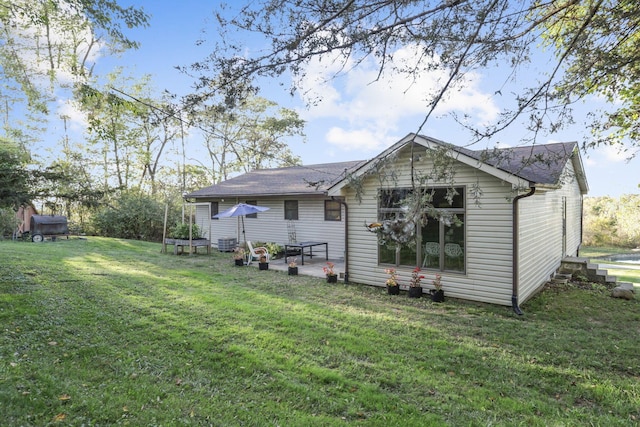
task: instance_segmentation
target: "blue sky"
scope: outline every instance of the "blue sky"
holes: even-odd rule
[[[309,110],[300,95],[290,96],[286,88],[264,81],[262,96],[277,102],[284,107],[296,109],[307,122],[306,130],[307,142],[291,141],[291,149],[307,164],[371,158],[410,132],[418,131],[426,110],[423,93],[434,90],[439,76],[426,73],[414,82],[388,74],[374,84],[378,65],[370,61],[337,81],[326,82],[324,78],[332,71],[317,63],[312,63],[308,69],[309,78],[302,82],[308,94],[320,93],[324,100]],[[124,67],[133,75],[151,74],[157,90],[167,89],[179,95],[188,94],[191,80],[176,70],[174,66],[186,66],[205,57],[211,44],[196,46],[196,40],[203,38],[212,40],[213,11],[217,2],[202,0],[185,0],[178,2],[163,0],[131,1],[134,6],[142,6],[151,16],[150,27],[133,31],[131,37],[141,42],[140,49],[126,53],[119,58],[104,58],[97,60],[96,71],[103,74],[118,66]],[[446,117],[446,113],[468,114],[474,125],[494,118],[502,106],[514,101],[507,95],[495,95],[495,77],[506,70],[493,69],[481,74],[468,75],[466,86],[452,92],[452,97],[436,111],[436,116],[419,132],[457,145],[466,145],[469,138],[462,129]],[[625,162],[625,157],[609,147],[582,153],[590,189],[589,196],[618,195],[640,192],[640,159]],[[579,118],[574,126],[540,141],[582,141],[585,135],[585,125]],[[527,136],[517,121],[513,127],[491,143],[506,146],[517,146],[521,138]],[[599,100],[594,99],[580,109],[606,107]],[[197,153],[198,137],[192,134],[188,141],[193,153]],[[410,59],[413,54],[409,45],[400,55]],[[248,44],[248,49],[257,48],[255,40]],[[470,148],[480,149],[488,146],[484,143]],[[526,80],[526,69],[521,79]]]

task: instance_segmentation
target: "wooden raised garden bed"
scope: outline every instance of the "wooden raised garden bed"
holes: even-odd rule
[[[191,253],[197,253],[197,247],[205,247],[207,251],[207,255],[211,253],[211,244],[210,240],[202,238],[200,239],[192,239],[191,241],[188,239],[182,239],[166,238],[164,242],[165,246],[168,245],[174,245],[174,255],[177,255],[183,253],[184,247],[191,248]],[[166,253],[166,247],[165,250]]]

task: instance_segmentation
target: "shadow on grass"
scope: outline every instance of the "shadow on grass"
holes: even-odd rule
[[[57,246],[0,244],[0,253],[12,262],[1,266],[0,271],[11,280],[0,281],[3,297],[0,314],[5,328],[1,359],[8,361],[0,394],[7,403],[5,419],[16,424],[46,424],[62,413],[70,423],[149,423],[342,425],[346,421],[375,425],[471,425],[523,423],[530,425],[582,424],[628,425],[639,416],[637,340],[627,331],[640,329],[637,301],[621,302],[598,293],[568,289],[545,291],[525,306],[525,317],[516,317],[508,308],[452,301],[442,304],[387,295],[383,289],[353,284],[328,284],[319,279],[235,266],[228,254],[172,256],[159,253],[160,245],[108,239],[92,239]]]

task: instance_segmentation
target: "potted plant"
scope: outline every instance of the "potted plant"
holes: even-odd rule
[[[337,283],[337,275],[334,270],[334,263],[330,262],[326,262],[326,266],[322,268],[326,276],[327,282],[328,283]]]
[[[233,256],[235,261],[235,265],[238,266],[244,266],[245,250],[245,249],[239,246],[233,249],[234,254]]]
[[[409,298],[420,298],[422,295],[422,288],[420,282],[425,276],[420,274],[420,268],[416,267],[412,272],[409,287]]]
[[[293,258],[293,259],[289,261],[288,266],[288,275],[298,275],[297,258]]]
[[[384,272],[390,276],[386,281],[387,290],[388,294],[395,295],[399,295],[400,288],[397,279],[397,273],[395,268],[387,268]]]
[[[441,278],[441,274],[437,274],[436,273],[435,278],[432,282],[434,288],[431,292],[431,298],[433,302],[444,302],[444,292],[442,288]]]
[[[267,258],[265,254],[261,254],[261,255],[259,258],[259,270],[268,270],[269,263],[267,262]]]

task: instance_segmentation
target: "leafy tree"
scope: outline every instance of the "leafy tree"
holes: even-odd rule
[[[96,148],[102,160],[103,177],[105,190],[111,186],[123,189],[127,189],[132,175],[132,154],[136,139],[140,137],[139,131],[133,125],[133,120],[140,107],[137,103],[124,98],[110,91],[110,87],[119,77],[119,70],[108,76],[108,82],[105,90],[99,90],[87,85],[79,86],[76,95],[87,115],[88,123],[89,142]]]
[[[70,219],[74,219],[80,227],[84,227],[87,221],[95,210],[100,206],[106,193],[103,188],[97,188],[96,183],[91,174],[92,161],[80,150],[72,150],[67,146],[63,150],[63,157],[53,162],[51,169],[59,172],[59,180],[49,183],[46,202],[52,211],[60,212]]]
[[[632,247],[640,247],[640,195],[637,194],[633,195],[624,195],[619,198],[619,207],[616,211],[617,235],[619,239],[619,244],[623,246]]]
[[[24,206],[36,199],[42,200],[50,197],[63,196],[57,193],[56,189],[67,177],[56,164],[46,167],[37,165],[32,161],[28,151],[20,144],[0,138],[0,207],[16,209],[20,206]]]
[[[93,62],[98,53],[116,53],[139,46],[136,42],[127,37],[123,30],[147,25],[148,17],[142,10],[132,6],[124,7],[111,0],[0,0],[0,71],[5,82],[13,82],[14,85],[4,85],[3,90],[21,93],[27,98],[29,107],[36,111],[47,112],[48,95],[57,87],[76,81],[82,81],[91,75]]]
[[[591,96],[603,96],[611,102],[611,111],[594,113],[592,128],[596,137],[584,145],[589,146],[604,143],[621,145],[630,138],[637,150],[640,130],[637,119],[640,105],[640,52],[639,48],[640,6],[635,0],[564,0],[560,1],[466,0],[418,1],[383,0],[374,2],[363,0],[337,1],[315,0],[267,0],[231,6],[217,13],[219,32],[224,35],[206,60],[193,64],[190,70],[200,73],[200,81],[203,87],[212,82],[207,75],[215,71],[218,81],[214,87],[233,98],[237,81],[243,86],[248,79],[260,76],[274,78],[290,72],[296,83],[302,81],[311,61],[330,63],[337,77],[352,70],[372,57],[379,63],[379,76],[391,71],[413,75],[431,71],[444,72],[446,76],[436,94],[427,94],[426,115],[419,132],[443,98],[470,72],[509,65],[513,70],[503,79],[493,78],[497,95],[522,79],[520,71],[534,72],[531,62],[538,68],[537,78],[528,78],[529,85],[516,94],[514,104],[505,108],[497,121],[484,128],[473,127],[477,139],[489,138],[508,127],[521,117],[528,120],[532,138],[544,131],[555,132],[573,121],[572,105]],[[247,50],[241,39],[257,37],[271,45],[268,49]],[[406,63],[397,56],[398,48],[415,46],[417,61]],[[551,56],[550,66],[542,66],[540,46]]]
[[[300,159],[292,153],[286,142],[289,137],[303,135],[304,121],[292,110],[278,107],[276,103],[260,97],[250,95],[230,107],[223,104],[208,105],[201,102],[191,109],[191,119],[196,127],[203,131],[203,135],[211,163],[212,179],[214,183],[227,179],[231,173],[241,171],[245,172],[269,167],[300,165]]]
[[[584,205],[584,241],[585,245],[602,246],[635,247],[640,247],[640,195],[624,195],[618,198],[606,197],[585,198]]]
[[[156,198],[163,200],[170,200],[176,203],[183,203],[182,194],[191,192],[208,186],[212,184],[210,169],[196,164],[180,164],[170,165],[163,167],[158,176]]]
[[[105,86],[99,88],[87,85],[80,85],[76,91],[81,107],[87,114],[89,126],[88,131],[89,141],[94,149],[94,156],[101,159],[105,188],[112,186],[122,189],[137,187],[155,195],[157,188],[157,176],[163,166],[167,150],[180,135],[181,125],[176,107],[172,105],[170,96],[166,94],[160,99],[154,99],[151,94],[150,79],[148,75],[134,81],[122,77],[120,69],[108,75],[109,81]]]
[[[180,124],[178,119],[176,118],[173,106],[165,101],[158,105],[152,105],[153,101],[149,99],[146,103],[146,108],[140,119],[141,121],[140,126],[142,133],[142,139],[138,147],[138,155],[140,166],[142,166],[142,171],[139,183],[141,187],[148,183],[151,194],[155,195],[158,190],[157,177],[159,172],[162,167],[162,163],[166,149],[176,140],[180,132]]]
[[[6,137],[29,146],[39,139],[38,135],[47,130],[47,121],[51,103],[56,99],[71,95],[69,89],[75,84],[87,82],[93,75],[93,68],[97,58],[111,54],[118,54],[127,49],[135,48],[139,45],[125,34],[126,30],[147,25],[148,17],[141,8],[120,5],[115,0],[0,0],[0,108]]]
[[[31,201],[31,176],[29,172],[26,168],[29,158],[28,152],[16,143],[0,138],[0,208],[16,208]]]
[[[11,236],[17,229],[19,225],[20,221],[17,217],[15,212],[13,209],[5,208],[0,208],[0,240],[4,239],[5,236]]]

